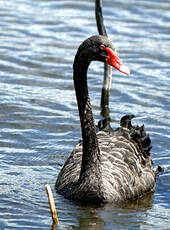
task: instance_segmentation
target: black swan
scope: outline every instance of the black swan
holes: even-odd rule
[[[118,203],[136,199],[149,192],[154,190],[157,172],[153,168],[152,158],[150,153],[151,143],[149,136],[145,134],[144,126],[132,126],[131,121],[134,115],[127,115],[121,118],[120,123],[120,127],[113,131],[110,125],[109,118],[99,122],[96,133],[88,92],[87,81],[87,72],[89,64],[93,61],[99,61],[104,62],[114,67],[125,74],[129,74],[128,68],[124,66],[120,59],[111,42],[106,36],[93,36],[84,41],[80,46],[75,57],[73,67],[73,76],[80,118],[82,135],[82,139],[72,151],[61,170],[56,181],[56,191],[68,199],[83,204],[92,204],[96,205],[109,202]]]
[[[109,115],[109,97],[111,84],[112,72],[112,68],[111,66],[104,63],[104,75],[102,88],[101,99],[101,115],[104,117],[108,117]],[[102,0],[95,0],[95,12],[96,22],[99,34],[102,35],[107,36],[107,33],[103,22],[102,5]]]

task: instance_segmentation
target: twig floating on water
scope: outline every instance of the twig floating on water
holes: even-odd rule
[[[57,224],[58,226],[59,222],[56,211],[54,199],[51,189],[50,185],[46,184],[45,187],[48,198],[49,203],[50,207],[51,216],[53,221],[53,224]]]

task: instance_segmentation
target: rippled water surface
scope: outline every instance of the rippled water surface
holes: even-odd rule
[[[0,229],[51,229],[51,219],[44,185],[47,183],[51,185],[54,195],[60,223],[58,229],[170,229],[170,144],[169,140],[170,134],[170,43],[170,1],[133,0],[125,1],[103,0],[103,11],[106,28],[109,35],[118,49],[121,57],[131,70],[131,75],[127,77],[114,70],[110,100],[110,116],[117,121],[111,125],[117,128],[120,117],[128,113],[132,113],[136,115],[135,123],[144,124],[152,139],[152,151],[154,164],[163,166],[166,170],[158,179],[155,193],[149,195],[134,203],[130,203],[124,207],[116,207],[109,205],[99,208],[78,206],[56,194],[54,188],[56,178],[61,167],[69,153],[80,138],[79,120],[72,79],[72,63],[78,45],[89,36],[97,33],[94,14],[94,1],[83,0],[79,1],[28,0],[1,0],[0,6],[0,131]],[[100,120],[100,97],[103,74],[103,63],[93,63],[88,71],[89,81],[89,88],[95,121]]]

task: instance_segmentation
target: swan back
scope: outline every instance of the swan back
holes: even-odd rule
[[[61,170],[56,183],[57,192],[63,195],[67,198],[82,203],[100,203],[111,202],[118,203],[139,198],[144,194],[153,190],[155,185],[156,175],[153,169],[152,158],[150,153],[151,145],[150,139],[145,131],[144,126],[131,126],[131,119],[135,116],[131,115],[122,118],[120,122],[121,126],[115,130],[111,130],[109,119],[99,122],[97,136],[100,154],[100,164],[92,165],[86,173],[84,178],[80,180],[80,176],[82,157],[82,141],[74,148]]]

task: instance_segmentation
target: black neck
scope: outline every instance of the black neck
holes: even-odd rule
[[[88,67],[90,63],[87,63],[88,58],[84,61],[80,59],[79,55],[76,55],[73,68],[74,68],[74,72],[73,77],[77,100],[80,119],[81,125],[83,144],[83,151],[82,162],[80,178],[90,167],[95,166],[98,164],[100,155],[99,152],[98,143],[96,133],[96,129],[94,123],[90,100],[88,93],[87,80],[87,73]]]
[[[95,3],[95,10],[96,22],[99,34],[102,35],[108,36],[107,35],[103,21],[102,5],[102,0],[96,0]]]

